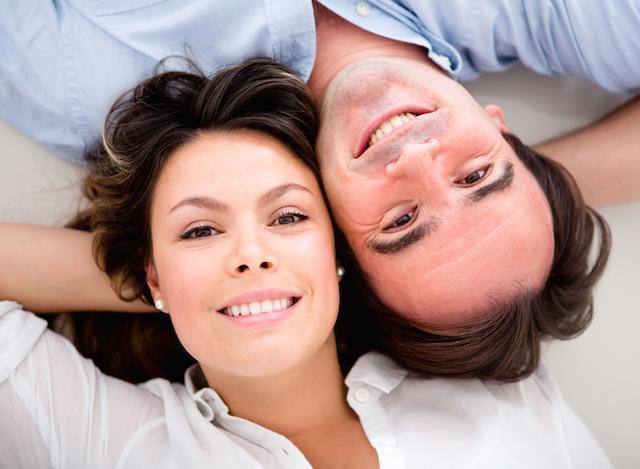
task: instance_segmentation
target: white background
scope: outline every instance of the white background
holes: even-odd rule
[[[637,296],[640,291],[640,202],[632,204],[600,208],[612,227],[613,250],[607,270],[596,292],[596,314],[593,324],[585,334],[570,342],[549,344],[544,359],[552,370],[567,399],[587,423],[616,466],[623,469],[640,468],[640,462],[640,355],[640,308]],[[557,79],[538,76],[519,68],[506,73],[484,77],[468,86],[482,104],[497,103],[503,107],[509,128],[526,142],[532,144],[593,121],[624,101],[623,97],[608,94],[587,83],[567,78]],[[0,122],[0,220],[62,225],[77,209],[79,202],[79,183],[83,170],[55,158],[4,123]]]

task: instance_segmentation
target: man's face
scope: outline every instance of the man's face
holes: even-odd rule
[[[387,305],[411,319],[438,324],[453,323],[490,307],[491,303],[515,294],[519,289],[529,290],[541,287],[548,273],[553,253],[552,219],[546,199],[535,179],[522,164],[501,134],[505,128],[500,109],[493,105],[483,109],[464,88],[425,61],[395,56],[388,57],[359,57],[325,80],[321,89],[321,126],[317,148],[324,182],[335,217],[378,294]]]

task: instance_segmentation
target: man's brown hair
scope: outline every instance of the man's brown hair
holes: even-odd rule
[[[549,338],[566,339],[572,338],[583,332],[590,323],[593,315],[593,288],[603,272],[610,251],[611,237],[607,223],[600,214],[586,205],[574,179],[562,165],[534,151],[513,135],[505,133],[504,137],[527,168],[534,176],[547,198],[552,215],[555,246],[551,269],[543,288],[537,291],[521,290],[508,301],[493,301],[485,314],[445,329],[434,324],[419,324],[408,320],[397,314],[379,299],[346,243],[343,236],[339,238],[343,253],[342,260],[349,273],[345,278],[345,296],[353,289],[357,291],[355,299],[344,298],[352,304],[352,314],[361,315],[360,322],[366,321],[365,315],[373,314],[376,333],[368,335],[377,339],[371,346],[386,353],[407,368],[431,375],[478,378],[502,381],[514,381],[530,375],[539,364],[542,341]],[[365,310],[355,308],[359,300],[364,298],[368,305]]]

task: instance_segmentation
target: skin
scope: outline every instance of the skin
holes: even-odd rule
[[[229,134],[205,134],[176,151],[161,173],[151,207],[153,247],[153,264],[148,267],[149,283],[155,297],[162,298],[183,344],[202,365],[207,376],[234,375],[253,377],[278,374],[306,360],[330,339],[338,308],[338,296],[331,224],[315,177],[282,144],[259,134],[237,132]],[[239,295],[266,289],[282,290],[299,299],[294,313],[280,322],[253,327],[241,326],[227,315],[218,312]],[[261,196],[284,184],[295,184],[272,200],[262,200]],[[209,206],[192,198],[214,199],[226,207]],[[313,273],[308,270],[309,264],[315,266]]]
[[[157,182],[151,206],[153,261],[147,266],[148,282],[155,299],[162,298],[182,345],[198,360],[208,382],[223,398],[233,414],[252,421],[286,436],[318,467],[376,467],[377,457],[365,436],[357,417],[346,403],[343,379],[339,366],[333,329],[337,316],[339,296],[331,221],[315,176],[285,145],[265,135],[250,131],[236,131],[229,133],[206,133],[178,149],[164,167]],[[233,302],[237,296],[267,289],[290,292],[299,298],[289,313],[274,320],[252,323],[222,314],[219,310]],[[311,407],[308,395],[316,396]]]
[[[124,302],[117,298],[104,274],[96,267],[91,256],[91,235],[83,232],[3,223],[0,232],[0,247],[6,247],[0,254],[10,274],[0,278],[0,291],[2,297],[15,299],[29,309],[42,312],[98,310],[117,311],[154,311],[154,308],[140,301]],[[587,200],[593,204],[614,203],[637,200],[640,195],[635,176],[640,160],[637,156],[639,133],[628,131],[636,128],[640,111],[640,100],[636,100],[595,124],[547,143],[536,149],[554,158],[571,170]],[[441,71],[426,59],[426,51],[419,47],[400,43],[369,33],[342,20],[314,2],[317,37],[316,63],[309,84],[320,105],[329,82],[344,68],[360,59],[387,57],[411,59],[441,76]],[[19,245],[28,246],[31,256],[25,270],[23,251]],[[334,152],[324,149],[320,153],[324,161],[330,161]],[[48,273],[54,263],[59,274],[53,280]],[[34,284],[42,285],[47,290],[29,288]],[[325,122],[332,117],[325,106]],[[80,282],[85,287],[79,292],[77,286]],[[483,276],[491,269],[485,268]]]
[[[384,302],[400,314],[418,322],[437,325],[448,325],[482,314],[495,302],[507,298],[522,290],[535,290],[543,285],[551,264],[554,244],[550,210],[543,193],[533,177],[524,167],[500,133],[507,130],[501,110],[493,105],[482,108],[466,90],[435,67],[419,48],[376,36],[323,12],[327,21],[318,25],[318,40],[324,42],[309,85],[321,105],[321,126],[317,147],[323,179],[334,215],[376,291]],[[372,131],[389,117],[404,112],[416,113],[418,117],[366,148]],[[389,253],[376,252],[371,246],[387,246],[421,225],[428,234],[406,248]],[[477,190],[498,184],[502,189],[480,198]]]

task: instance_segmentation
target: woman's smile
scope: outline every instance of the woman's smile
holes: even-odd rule
[[[217,373],[263,376],[283,372],[308,360],[318,352],[331,334],[336,319],[339,301],[332,225],[318,183],[313,173],[285,145],[266,135],[251,131],[239,131],[230,133],[205,133],[179,148],[166,164],[159,178],[151,209],[151,222],[153,241],[153,263],[149,267],[149,284],[155,294],[165,301],[177,334],[189,353],[196,357],[210,378]]]

